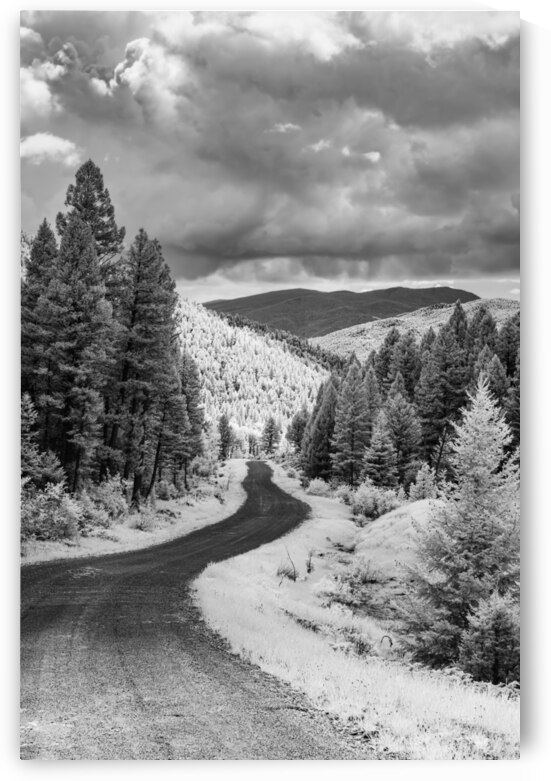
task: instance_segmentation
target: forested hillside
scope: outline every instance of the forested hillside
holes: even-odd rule
[[[395,329],[401,334],[411,331],[419,344],[423,335],[431,328],[436,331],[445,325],[453,311],[455,302],[451,304],[438,304],[426,307],[394,317],[390,317],[360,324],[332,332],[323,336],[310,339],[311,346],[345,358],[354,352],[361,361],[366,359],[372,350],[378,350],[390,330]],[[511,299],[493,298],[464,302],[463,307],[468,319],[472,319],[481,306],[490,311],[498,327],[520,310],[520,303]]]
[[[183,300],[181,305],[182,313],[182,336],[184,349],[196,363],[199,373],[202,399],[206,420],[218,421],[222,414],[226,414],[234,431],[234,441],[245,454],[249,451],[249,439],[260,441],[268,417],[273,417],[280,431],[285,431],[297,410],[303,407],[312,408],[319,387],[330,375],[311,354],[300,355],[287,343],[267,333],[263,335],[247,326],[238,327],[194,302]]]

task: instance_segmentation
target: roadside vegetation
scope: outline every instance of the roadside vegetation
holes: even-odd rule
[[[370,599],[385,607],[409,586],[404,566],[415,562],[415,526],[427,524],[438,501],[422,500],[409,503],[371,523],[359,526],[348,505],[333,496],[321,497],[304,491],[297,478],[287,476],[288,470],[274,464],[274,481],[283,489],[312,506],[312,518],[287,537],[229,561],[210,565],[195,582],[195,598],[210,626],[228,640],[230,649],[307,694],[314,706],[330,714],[341,729],[366,742],[382,757],[398,759],[512,759],[518,757],[519,725],[519,702],[516,688],[478,682],[455,666],[436,670],[414,661],[395,630],[393,611],[369,610]]]

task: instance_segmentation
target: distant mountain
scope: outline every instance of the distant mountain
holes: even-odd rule
[[[402,333],[413,329],[418,341],[431,326],[436,332],[448,320],[453,310],[453,304],[434,305],[395,317],[369,322],[344,329],[310,340],[312,344],[319,346],[323,349],[344,357],[354,352],[359,360],[364,361],[373,349],[378,350],[389,330],[395,327]],[[485,305],[491,312],[499,328],[510,317],[520,311],[520,302],[508,299],[495,298],[493,299],[479,299],[465,303],[464,308],[469,320],[480,306]]]
[[[455,303],[458,299],[462,302],[477,300],[477,296],[467,291],[446,287],[436,287],[417,289],[395,287],[387,289],[358,293],[347,291],[323,292],[305,289],[282,290],[234,299],[212,301],[205,304],[205,308],[221,313],[243,316],[251,320],[305,337],[318,337],[357,324],[394,316],[436,304]]]

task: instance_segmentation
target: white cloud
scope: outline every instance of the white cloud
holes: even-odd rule
[[[276,12],[264,11],[237,18],[237,23],[244,26],[247,31],[257,36],[268,46],[279,46],[289,44],[299,45],[323,62],[330,60],[348,48],[359,48],[362,44],[341,22],[339,14],[324,12],[319,13],[305,12]]]
[[[364,154],[362,156],[374,163],[378,162],[381,158],[381,154],[377,151],[371,151]]]
[[[168,52],[160,45],[147,38],[140,38],[129,43],[125,50],[125,60],[115,67],[114,76],[109,86],[112,91],[117,85],[127,85],[148,117],[159,121],[176,119],[178,115],[178,107],[184,98],[181,94],[181,89],[190,79],[190,72],[183,59]]]
[[[37,32],[27,27],[22,26],[24,27],[20,27],[20,38],[21,44],[30,44],[35,45],[38,47],[43,47],[44,43],[41,35]]]
[[[308,145],[308,148],[312,149],[314,152],[318,153],[323,150],[331,146],[330,142],[326,139],[320,139],[319,141],[313,144]]]
[[[51,162],[60,163],[69,167],[75,167],[81,160],[81,153],[77,146],[72,142],[68,140],[54,135],[50,133],[38,133],[22,139],[20,143],[20,157],[27,160],[34,165],[39,165],[45,162]]]
[[[20,69],[20,96],[21,118],[23,122],[30,121],[36,117],[41,118],[47,117],[61,109],[59,103],[51,91],[49,85],[33,67]]]
[[[286,123],[276,123],[272,129],[267,132],[280,133],[287,133],[293,131],[297,131],[301,129],[300,126],[293,123],[288,122]]]

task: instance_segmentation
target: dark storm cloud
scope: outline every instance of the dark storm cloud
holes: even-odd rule
[[[505,14],[464,15],[460,18],[417,14],[179,14],[32,12],[22,14],[22,134],[35,155],[23,164],[24,213],[30,218],[62,207],[62,174],[52,171],[50,192],[46,197],[39,164],[47,164],[50,149],[70,149],[93,158],[102,168],[121,221],[132,235],[141,224],[159,238],[176,275],[192,279],[218,272],[283,278],[294,267],[319,276],[380,274],[401,269],[411,276],[500,272],[518,268],[519,92],[518,19]]]

